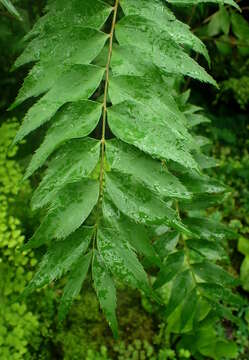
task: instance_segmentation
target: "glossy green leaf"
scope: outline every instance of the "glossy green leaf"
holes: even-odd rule
[[[207,137],[201,136],[194,136],[194,139],[196,143],[198,146],[198,147],[202,148],[207,146],[211,144],[211,142]]]
[[[184,104],[183,113],[184,111],[185,116],[189,117],[195,115],[201,111],[203,111],[203,108],[197,105],[194,105],[190,103],[186,103],[188,104]]]
[[[156,114],[148,107],[142,106],[133,102],[124,102],[111,108],[108,110],[108,122],[113,133],[121,140],[127,143],[135,146],[154,157],[161,159],[170,159],[191,168],[199,168],[191,155],[189,151],[189,143],[181,139],[177,138],[171,129],[158,121],[158,114]],[[158,123],[156,127],[154,123]]]
[[[218,180],[211,178],[206,175],[201,175],[195,171],[188,171],[186,168],[183,173],[181,172],[178,173],[181,180],[181,183],[191,192],[197,194],[205,193],[206,194],[212,194],[223,193],[226,189],[223,184],[221,184]]]
[[[197,355],[202,354],[199,356],[206,358],[215,359],[236,359],[238,354],[237,344],[229,340],[224,339],[224,336],[219,335],[217,331],[215,331],[215,324],[213,321],[211,324],[202,326],[195,331],[190,334],[186,334],[179,343],[180,348],[188,349],[192,353]]]
[[[207,50],[205,46],[191,31],[189,27],[176,19],[172,11],[165,6],[163,4],[161,0],[154,0],[150,1],[144,0],[122,0],[121,5],[125,15],[139,15],[145,18],[150,21],[152,20],[154,22],[169,34],[176,43],[186,45],[198,52],[202,54],[209,60],[209,56]]]
[[[208,323],[208,317],[211,316],[212,316],[212,306],[209,301],[205,298],[200,296],[198,296],[198,301],[196,306],[196,310],[193,321],[194,327],[198,322],[202,322],[205,324],[206,320]]]
[[[152,264],[159,266],[161,265],[161,261],[152,244],[147,231],[146,227],[141,224],[136,223],[132,221],[126,216],[120,213],[120,211],[111,203],[110,199],[106,196],[103,205],[103,210],[105,217],[119,233],[121,237],[125,239],[137,253],[144,256]]]
[[[117,208],[136,222],[146,224],[160,224],[165,223],[185,232],[189,233],[188,229],[184,226],[178,218],[176,212],[163,201],[154,194],[132,179],[128,176],[120,175],[113,173],[106,176],[106,188],[107,192]]]
[[[39,288],[59,278],[72,268],[73,265],[76,264],[88,247],[92,236],[92,232],[93,232],[91,228],[82,227],[64,240],[60,241],[54,241],[49,248],[47,252],[44,256],[34,277],[27,287],[26,292],[29,292],[37,288]]]
[[[31,132],[52,118],[60,107],[67,102],[88,99],[93,93],[99,85],[102,79],[105,70],[92,65],[73,65],[63,72],[51,88],[28,112],[25,117],[22,125],[15,138],[15,142],[18,142]]]
[[[98,199],[99,189],[97,181],[93,180],[84,179],[78,182],[65,185],[62,189],[58,191],[56,198],[51,202],[47,216],[45,218],[25,248],[32,248],[40,246],[53,240],[54,239],[61,239],[65,238],[77,229],[86,219],[90,214]]]
[[[43,165],[48,156],[60,145],[66,141],[75,138],[82,138],[90,134],[95,128],[100,118],[102,111],[102,105],[98,103],[89,101],[80,101],[67,104],[57,112],[55,116],[52,120],[52,124],[48,131],[46,136],[43,142],[36,152],[31,161],[24,177],[27,178],[36,170]],[[68,126],[69,122],[71,126]]]
[[[49,34],[47,33],[45,38],[38,37],[31,41],[24,51],[15,63],[15,67],[18,67],[30,62],[45,61],[49,65],[50,63],[54,64],[63,62],[65,64],[89,64],[99,53],[103,47],[108,37],[108,35],[93,29],[77,26],[74,27],[66,28],[56,33],[53,31]],[[80,42],[82,46],[77,46]],[[67,51],[65,54],[65,47]]]
[[[116,295],[116,290],[114,282],[112,278],[103,261],[97,252],[95,252],[94,257],[93,266],[93,270],[92,268],[93,274],[94,286],[102,309],[109,323],[115,337],[117,337],[118,333],[118,326],[116,316],[116,308],[117,304]]]
[[[225,199],[225,195],[223,194],[212,194],[212,196],[209,195],[211,194],[196,194],[191,200],[191,201],[187,200],[183,200],[179,202],[179,206],[181,207],[182,211],[196,211],[207,210],[208,208],[217,206],[217,205],[222,203]]]
[[[239,351],[238,347],[236,343],[232,341],[226,341],[222,339],[219,340],[221,341],[217,341],[215,348],[214,356],[215,356],[218,358],[226,357],[230,359],[236,359],[238,356]],[[207,347],[208,349],[208,346]]]
[[[31,97],[37,97],[45,93],[50,90],[56,81],[65,70],[66,72],[68,65],[58,64],[55,71],[55,64],[48,64],[45,62],[38,62],[29,72],[27,76],[24,81],[23,85],[19,91],[18,95],[14,102],[10,107],[9,110],[13,110],[19,105],[26,100]]]
[[[56,0],[47,4],[47,13],[37,21],[33,28],[30,32],[26,37],[26,39],[29,39],[36,35],[46,36],[47,31],[51,32],[59,29],[59,30],[74,26],[82,26],[96,29],[100,29],[102,27],[112,11],[112,7],[104,2],[99,0],[90,1],[86,1],[72,0],[69,2],[66,0]]]
[[[214,261],[221,260],[227,257],[226,253],[223,247],[218,243],[217,242],[200,239],[190,239],[188,240],[187,241],[187,246],[192,249],[196,252],[203,256],[203,258]]]
[[[212,77],[208,75],[204,69],[200,66],[184,52],[180,45],[177,45],[172,39],[169,33],[160,28],[157,24],[140,16],[135,15],[133,16],[127,16],[118,23],[116,27],[116,36],[120,45],[131,48],[136,44],[134,51],[138,54],[138,58],[131,59],[130,54],[127,54],[128,60],[136,63],[140,58],[144,58],[144,61],[152,61],[152,63],[168,73],[187,75],[192,77],[215,85],[216,84]]]
[[[30,97],[35,97],[51,89],[61,75],[67,68],[69,64],[89,64],[98,55],[107,39],[107,35],[96,31],[92,29],[86,29],[77,27],[76,29],[71,29],[67,30],[69,39],[65,39],[64,33],[59,33],[55,37],[54,32],[50,35],[52,39],[49,50],[47,46],[48,40],[46,36],[43,40],[41,45],[41,40],[37,39],[30,43],[26,50],[17,60],[15,66],[17,67],[28,62],[42,60],[34,66],[25,80],[17,98],[11,108],[12,109]],[[65,59],[65,48],[67,45],[68,41],[68,48],[67,59]],[[44,51],[35,51],[36,48],[41,49],[42,43],[43,45]],[[84,36],[85,40],[79,39]],[[80,47],[78,46],[79,42],[82,43]],[[70,39],[73,35],[74,39]],[[37,44],[33,43],[37,40]],[[48,52],[52,53],[50,56]]]
[[[209,240],[214,240],[221,241],[227,237],[229,237],[233,236],[233,232],[226,226],[218,222],[204,218],[198,218],[190,217],[192,218],[187,218],[184,220],[184,224],[195,234],[199,237]]]
[[[79,295],[83,283],[86,277],[90,264],[92,257],[92,253],[90,252],[86,255],[82,254],[75,263],[70,272],[68,276],[66,285],[64,289],[62,297],[60,301],[59,312],[58,316],[60,321],[64,319],[68,312],[72,304],[74,299]]]
[[[176,177],[172,175],[162,163],[137,150],[137,149],[119,141],[116,140],[108,142],[106,153],[108,162],[112,170],[131,175],[132,177],[141,182],[152,191],[165,198],[169,197],[178,198],[191,198],[190,194],[187,190]]]
[[[88,138],[84,139],[76,139],[68,142],[62,146],[51,161],[43,179],[38,187],[35,191],[32,198],[31,203],[32,208],[36,209],[48,204],[55,198],[57,193],[62,187],[68,183],[71,183],[79,181],[83,178],[91,177],[90,175],[96,166],[99,159],[100,143],[96,140]]]
[[[108,223],[100,227],[98,231],[97,244],[100,255],[109,271],[118,278],[128,284],[132,286],[140,289],[148,293],[150,292],[147,276],[144,270],[130,244],[122,235],[117,228],[111,227],[111,224]]]
[[[183,140],[189,143],[190,148],[197,148],[193,138],[190,134],[185,126],[185,122],[186,120],[182,113],[179,109],[172,95],[167,90],[167,85],[163,77],[154,70],[149,76],[119,76],[111,77],[110,82],[109,93],[113,106],[126,101],[136,102],[140,105],[150,108],[157,117],[157,122],[164,125],[172,131],[176,138]]]

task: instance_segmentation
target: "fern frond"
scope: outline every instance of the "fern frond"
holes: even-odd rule
[[[170,79],[175,76],[190,76],[201,81],[217,84],[204,69],[188,55],[190,49],[204,55],[209,60],[205,45],[192,34],[188,26],[180,22],[161,0],[116,0],[112,7],[101,1],[76,0],[50,0],[45,14],[26,37],[29,44],[16,63],[16,67],[28,63],[35,63],[18,95],[13,107],[32,97],[41,97],[27,113],[15,140],[18,141],[47,122],[48,130],[43,142],[34,155],[26,172],[26,179],[46,163],[47,170],[31,201],[33,209],[45,207],[48,213],[25,248],[33,248],[46,244],[48,249],[27,292],[69,274],[59,311],[60,318],[64,317],[74,299],[79,293],[87,273],[91,268],[95,288],[100,304],[115,335],[117,334],[115,278],[139,289],[160,302],[156,289],[170,282],[172,287],[170,299],[164,315],[170,318],[175,310],[181,313],[180,330],[207,317],[211,306],[219,313],[231,317],[231,312],[221,304],[221,285],[233,285],[232,278],[214,263],[224,258],[223,241],[227,228],[190,211],[211,206],[226,193],[223,185],[203,174],[203,169],[217,165],[203,152],[208,140],[194,135],[193,127],[209,120],[199,113],[199,108],[187,104],[189,92],[179,95],[173,92]],[[140,258],[146,258],[158,273],[153,290]],[[229,289],[224,291],[224,300],[233,306],[238,303]],[[204,301],[208,308],[204,317],[199,315],[199,308]],[[198,4],[195,0],[184,3]],[[100,127],[101,135],[96,136]]]

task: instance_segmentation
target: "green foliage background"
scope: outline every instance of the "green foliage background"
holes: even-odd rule
[[[39,179],[33,178],[31,183],[27,181],[21,182],[25,166],[28,160],[29,145],[24,143],[9,150],[10,145],[25,111],[25,106],[8,115],[4,111],[0,121],[0,300],[0,359],[6,360],[33,359],[53,360],[57,359],[74,360],[117,360],[215,359],[219,360],[232,358],[240,360],[249,358],[248,329],[249,314],[241,310],[240,315],[242,320],[239,329],[228,322],[218,326],[215,317],[207,323],[203,323],[195,333],[180,335],[170,332],[174,319],[165,324],[159,308],[147,298],[132,290],[128,292],[120,286],[119,320],[121,329],[120,340],[114,341],[100,311],[97,300],[87,281],[82,292],[85,296],[79,296],[65,322],[58,325],[56,309],[63,285],[63,279],[55,292],[52,286],[38,292],[25,300],[21,300],[19,296],[34,273],[34,269],[44,250],[20,252],[16,249],[24,243],[25,237],[29,238],[42,214],[32,215],[28,212],[31,190]],[[218,80],[221,90],[204,89],[194,82],[190,83],[192,89],[191,102],[204,107],[212,120],[211,126],[199,126],[200,132],[212,139],[215,145],[209,150],[220,162],[220,167],[213,172],[215,176],[231,187],[231,193],[212,216],[218,219],[223,219],[237,234],[227,243],[227,251],[231,260],[228,264],[231,273],[239,274],[243,284],[239,290],[245,299],[248,297],[249,285],[249,127],[248,113],[249,103],[249,38],[248,9],[242,0],[241,6],[246,8],[241,15],[225,8],[200,6],[193,12],[179,9],[179,17],[190,23],[196,32],[208,45],[212,61],[211,74]],[[24,20],[23,24],[8,16],[5,9],[1,8],[0,38],[1,98],[0,109],[4,110],[9,106],[15,95],[26,70],[14,74],[9,72],[14,60],[23,48],[21,39],[41,13],[43,6],[42,2],[16,1],[15,4]],[[168,290],[166,285],[161,291],[167,302]],[[39,138],[34,138],[33,143],[39,143]]]

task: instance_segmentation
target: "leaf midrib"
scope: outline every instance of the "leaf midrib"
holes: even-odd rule
[[[106,132],[107,112],[107,105],[108,93],[110,73],[110,67],[112,55],[113,45],[114,34],[117,17],[117,15],[119,4],[119,0],[115,0],[115,4],[113,8],[113,16],[111,28],[109,36],[109,46],[108,55],[105,74],[106,76],[105,80],[104,93],[103,105],[102,126],[101,146],[100,155],[100,165],[99,188],[99,196],[97,204],[97,216],[95,226],[96,231],[95,238],[97,237],[97,232],[98,228],[102,202],[103,197],[104,183],[103,185],[104,175],[105,151]]]

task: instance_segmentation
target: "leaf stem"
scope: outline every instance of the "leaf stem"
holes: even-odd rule
[[[93,242],[93,248],[95,247],[95,243],[96,239],[99,220],[101,203],[102,203],[103,193],[104,172],[105,154],[105,144],[107,113],[107,103],[109,83],[110,71],[110,67],[112,54],[114,34],[117,17],[118,8],[119,4],[119,0],[115,0],[115,4],[113,8],[113,16],[111,28],[109,36],[109,45],[108,56],[106,66],[105,78],[104,95],[103,103],[102,124],[101,149],[100,150],[100,164],[99,187],[99,196],[97,206],[97,217],[95,225],[95,232]]]
[[[107,105],[108,89],[109,85],[110,67],[113,45],[114,32],[116,23],[119,0],[115,0],[115,4],[113,10],[113,16],[112,25],[111,27],[109,44],[108,57],[106,67],[106,75],[104,91],[103,110],[102,127],[101,148],[101,154],[100,175],[100,182],[99,203],[100,203],[102,199],[103,193],[103,186],[104,170],[104,166],[105,144],[106,123],[107,117]]]

